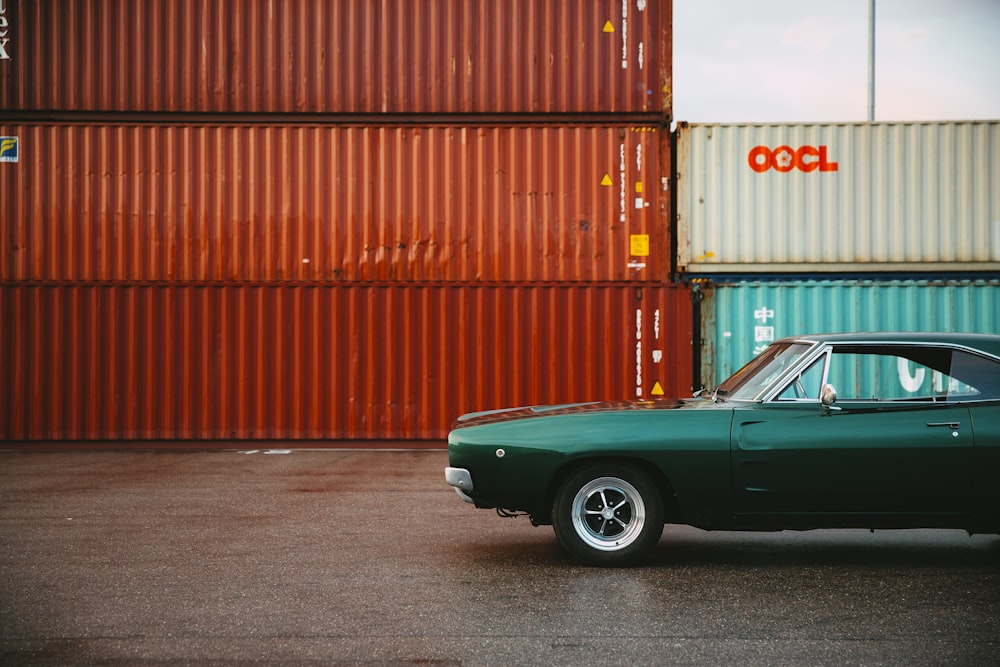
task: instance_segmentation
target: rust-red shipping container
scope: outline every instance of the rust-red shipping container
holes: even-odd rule
[[[664,129],[636,125],[460,126],[227,125],[0,123],[0,134],[11,140],[16,161],[0,162],[0,234],[6,243],[0,256],[0,281],[172,282],[355,281],[663,281],[669,275],[669,142]]]
[[[211,286],[7,285],[0,290],[0,441],[96,441],[177,442],[272,440],[307,441],[325,445],[366,440],[406,440],[414,447],[444,438],[453,419],[462,412],[506,406],[690,394],[692,377],[692,306],[689,289],[679,285],[492,285]]]
[[[0,59],[0,109],[11,110],[148,112],[297,113],[638,113],[669,116],[671,101],[671,0],[4,0],[0,5],[5,31]]]

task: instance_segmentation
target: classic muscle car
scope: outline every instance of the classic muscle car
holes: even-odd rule
[[[467,414],[459,418],[449,436],[449,464],[445,477],[462,499],[505,516],[528,515],[533,525],[552,525],[560,545],[575,559],[589,564],[616,566],[639,562],[659,542],[665,523],[686,524],[708,530],[767,530],[833,528],[961,528],[973,533],[1000,533],[1000,336],[980,334],[906,333],[802,335],[776,341],[717,388],[694,398],[527,407]]]

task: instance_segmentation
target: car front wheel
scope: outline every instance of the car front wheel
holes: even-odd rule
[[[559,489],[553,506],[552,523],[559,542],[570,555],[584,563],[603,566],[623,566],[635,563],[653,548],[660,538],[663,528],[663,508],[659,492],[648,476],[637,467],[625,464],[592,464],[571,474]]]

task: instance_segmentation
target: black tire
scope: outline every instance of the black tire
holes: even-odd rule
[[[647,474],[633,465],[617,463],[594,463],[586,466],[571,474],[559,489],[552,510],[552,523],[557,538],[564,549],[574,558],[586,564],[613,567],[631,565],[643,558],[658,542],[664,528],[662,499],[658,490]]]

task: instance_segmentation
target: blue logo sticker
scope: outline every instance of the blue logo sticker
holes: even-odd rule
[[[0,139],[0,162],[18,162],[19,154],[19,142],[17,137],[2,136]]]

